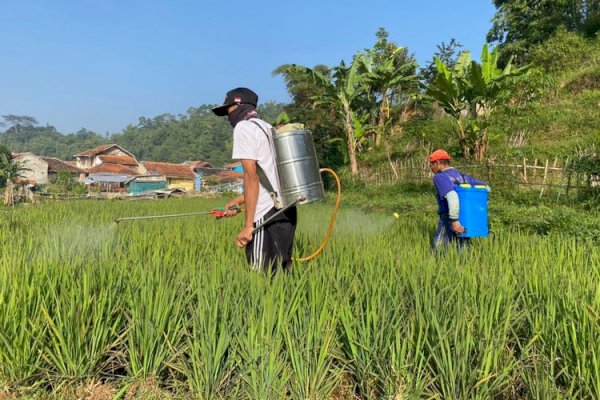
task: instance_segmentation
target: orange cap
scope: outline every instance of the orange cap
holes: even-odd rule
[[[438,149],[429,155],[429,162],[433,162],[441,160],[450,160],[452,159],[448,153],[444,150],[440,149]]]

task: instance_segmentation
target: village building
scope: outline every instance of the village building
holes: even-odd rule
[[[234,161],[236,162],[229,163],[225,165],[224,166],[225,169],[232,170],[238,172],[243,173],[243,169],[241,161]]]
[[[46,162],[48,166],[47,172],[48,178],[49,183],[55,182],[60,174],[65,174],[69,175],[71,179],[79,181],[82,180],[85,174],[85,171],[69,163],[63,161],[57,158],[51,157],[43,157],[39,157]]]
[[[76,166],[81,169],[85,170],[89,174],[128,174],[132,176],[145,174],[143,167],[137,160],[134,155],[116,144],[109,144],[96,147],[74,155],[76,159]]]
[[[186,161],[181,164],[183,164],[187,165],[193,170],[196,168],[214,168],[212,164],[208,162],[204,161]]]
[[[146,170],[137,160],[134,155],[116,144],[107,144],[75,154],[76,162],[76,166],[85,171],[86,176],[83,182],[91,188],[95,188],[103,192],[121,194],[126,192],[126,183],[138,175],[146,175]]]
[[[127,182],[127,192],[128,196],[141,196],[159,190],[163,190],[167,188],[166,177],[159,175],[145,175],[141,176],[137,176],[133,178]]]
[[[21,153],[12,153],[11,158],[11,162],[19,162],[23,164],[24,169],[21,173],[23,183],[28,183],[32,185],[44,185],[48,184],[48,163],[42,158],[30,152],[25,152]]]
[[[240,194],[243,192],[243,173],[233,170],[225,168],[198,167],[193,169],[196,174],[197,179],[201,181],[200,187],[202,188],[202,191],[211,192],[219,192],[228,191]]]
[[[163,176],[166,183],[166,187],[170,189],[180,189],[187,192],[191,192],[197,190],[196,185],[196,175],[188,164],[180,164],[161,162],[144,161],[142,164],[146,172],[146,175],[153,176]]]

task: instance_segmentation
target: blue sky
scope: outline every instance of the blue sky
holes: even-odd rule
[[[253,2],[184,0],[70,0],[4,0],[0,6],[0,114],[34,115],[41,124],[51,124],[64,133],[73,133],[84,127],[102,134],[119,132],[128,124],[136,124],[140,116],[153,117],[162,113],[181,114],[191,107],[222,102],[226,91],[236,86],[247,86],[256,91],[261,101],[288,102],[289,98],[282,77],[270,74],[279,64],[294,63],[311,67],[318,64],[337,65],[342,59],[348,61],[357,51],[372,47],[378,27],[384,27],[389,33],[389,40],[409,48],[422,66],[430,59],[440,42],[456,38],[477,58],[495,10],[491,0],[350,0],[286,2],[270,0]]]

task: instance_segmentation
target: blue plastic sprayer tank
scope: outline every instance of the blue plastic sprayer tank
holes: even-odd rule
[[[460,237],[488,237],[488,191],[487,187],[478,185],[461,184],[456,186],[455,189],[458,195],[460,207],[459,216],[459,221],[462,226],[466,228],[466,232]]]

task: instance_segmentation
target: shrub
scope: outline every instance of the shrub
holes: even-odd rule
[[[564,29],[559,29],[555,35],[545,42],[535,48],[532,52],[533,63],[550,73],[562,73],[592,66],[596,66],[600,64],[600,38],[591,39],[587,39],[575,33],[568,32]]]
[[[565,89],[571,92],[576,93],[580,93],[586,90],[600,90],[600,66],[595,66],[597,67],[588,68],[578,73],[565,85]]]

